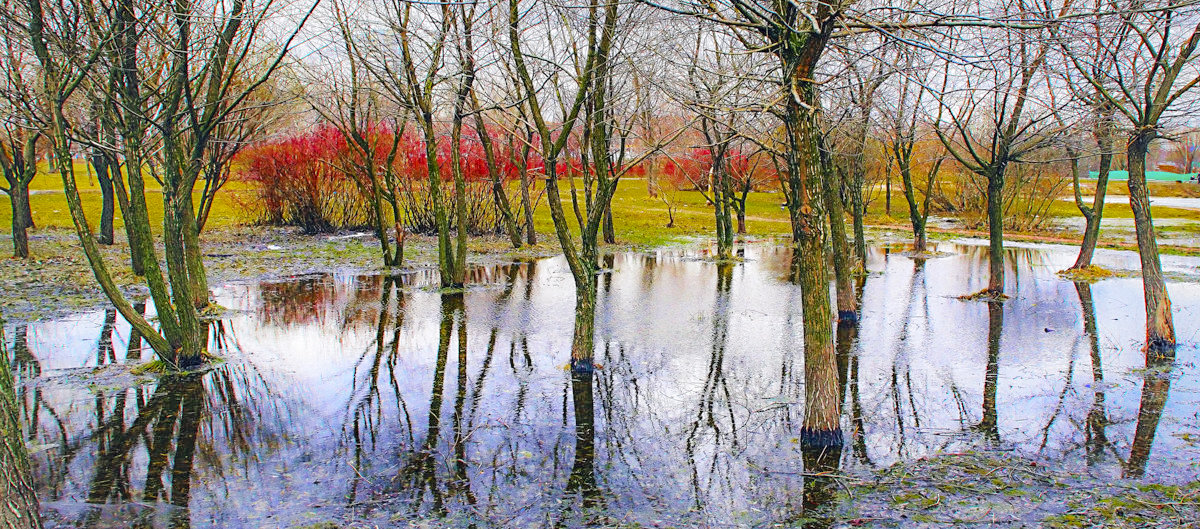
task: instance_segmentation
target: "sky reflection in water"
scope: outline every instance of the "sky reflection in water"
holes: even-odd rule
[[[34,467],[51,526],[288,527],[325,520],[395,523],[414,517],[439,517],[448,525],[533,526],[663,522],[670,525],[753,525],[794,518],[806,502],[798,442],[803,405],[800,289],[787,281],[789,249],[750,245],[744,264],[722,266],[702,260],[699,250],[606,256],[596,316],[597,349],[594,385],[572,384],[568,368],[574,302],[571,278],[561,258],[475,269],[466,295],[445,297],[426,287],[437,279],[426,271],[402,277],[398,286],[378,276],[330,275],[220,286],[216,299],[237,313],[210,328],[210,346],[229,361],[205,374],[167,378],[129,390],[83,387],[54,376],[84,367],[143,360],[126,324],[106,311],[7,329],[19,378],[39,381],[22,389],[27,421],[36,421]],[[1180,345],[1174,366],[1146,370],[1140,343],[1144,335],[1140,280],[1122,277],[1080,287],[1053,274],[1074,260],[1073,248],[1033,246],[1009,249],[1008,303],[993,304],[956,299],[987,285],[986,247],[942,242],[937,249],[953,255],[922,261],[879,249],[870,253],[860,328],[838,332],[846,447],[838,464],[844,472],[860,472],[936,453],[982,447],[1010,450],[1073,470],[1162,481],[1197,479],[1200,446],[1195,359],[1200,283],[1170,283]],[[1100,251],[1096,262],[1115,268],[1136,268],[1136,253]],[[1200,259],[1165,257],[1166,269],[1193,273]],[[593,399],[595,415],[577,425],[573,402]],[[594,454],[578,439],[594,428]]]

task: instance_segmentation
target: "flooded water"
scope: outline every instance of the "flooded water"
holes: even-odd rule
[[[560,257],[475,269],[465,295],[440,295],[427,271],[389,281],[379,276],[329,275],[219,286],[217,301],[235,312],[210,328],[210,348],[226,360],[213,370],[154,381],[129,389],[73,382],[100,365],[147,361],[150,354],[111,311],[7,329],[31,434],[37,487],[51,527],[293,527],[329,521],[346,526],[434,525],[492,527],[602,526],[743,527],[794,519],[807,505],[798,440],[805,402],[799,288],[787,281],[790,250],[764,245],[746,247],[742,265],[714,265],[702,249],[606,256],[597,305],[594,385],[572,385],[569,363],[574,301],[572,278]],[[1147,370],[1140,347],[1144,334],[1140,279],[1120,278],[1079,285],[1055,277],[1076,257],[1072,247],[1027,246],[1008,249],[1008,301],[1001,304],[956,299],[987,286],[986,248],[965,241],[937,245],[946,256],[922,261],[881,249],[872,250],[863,292],[861,325],[837,332],[846,447],[836,465],[851,475],[934,454],[980,449],[1015,452],[1053,466],[1114,478],[1173,482],[1200,477],[1200,426],[1196,342],[1200,326],[1200,283],[1170,283],[1180,345],[1174,365]],[[1115,268],[1137,268],[1135,253],[1099,251],[1096,263]],[[1168,271],[1195,274],[1200,259],[1164,257]],[[576,413],[576,404],[591,401],[594,414]]]

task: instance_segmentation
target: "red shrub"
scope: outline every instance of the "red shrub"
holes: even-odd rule
[[[256,183],[264,223],[301,226],[308,234],[350,228],[364,228],[369,225],[371,182],[361,152],[347,143],[339,129],[324,123],[312,131],[261,144],[245,151],[240,158],[243,179]],[[370,156],[380,178],[389,172],[395,179],[395,194],[406,217],[399,220],[413,232],[426,233],[436,229],[429,187],[426,144],[419,135],[407,131],[396,143],[397,149],[391,168],[386,165],[394,140],[393,131],[382,125],[372,125],[366,135],[373,148]],[[460,166],[468,186],[469,230],[475,233],[497,231],[501,227],[491,194],[489,174],[483,146],[474,130],[463,130]],[[435,148],[441,181],[450,183],[454,176],[449,135],[441,135]],[[495,155],[500,176],[505,181],[520,177],[512,147]],[[494,146],[513,145],[495,131],[490,131]],[[446,205],[454,201],[453,186],[444,186]]]

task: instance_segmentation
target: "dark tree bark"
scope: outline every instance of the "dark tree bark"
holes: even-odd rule
[[[1113,138],[1113,111],[1110,105],[1104,104],[1099,113],[1094,132],[1100,151],[1098,173],[1095,187],[1093,203],[1090,207],[1085,204],[1082,197],[1078,164],[1079,155],[1074,148],[1068,147],[1068,155],[1071,165],[1075,203],[1085,219],[1085,226],[1078,256],[1071,269],[1079,269],[1090,266],[1099,237],[1100,228],[1108,182],[1112,165],[1114,151]]]
[[[102,205],[98,237],[99,244],[111,246],[114,242],[114,218],[115,212],[114,185],[111,170],[116,169],[104,153],[94,148],[91,158],[91,164],[96,172],[101,194]]]
[[[28,134],[20,138],[20,145],[13,144],[11,153],[6,149],[0,156],[3,173],[8,186],[5,190],[9,196],[12,214],[11,222],[13,241],[13,256],[22,259],[29,257],[28,238],[28,230],[34,228],[30,203],[29,186],[36,173],[36,145],[39,134]]]

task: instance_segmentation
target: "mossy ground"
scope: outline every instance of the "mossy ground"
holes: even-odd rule
[[[983,451],[940,455],[894,466],[867,476],[844,476],[835,504],[827,510],[837,521],[834,527],[886,527],[925,528],[957,526],[1075,528],[1167,528],[1200,527],[1200,483],[1176,485],[1147,484],[1123,480],[1104,479],[1050,468],[1039,462],[1004,453]]]

